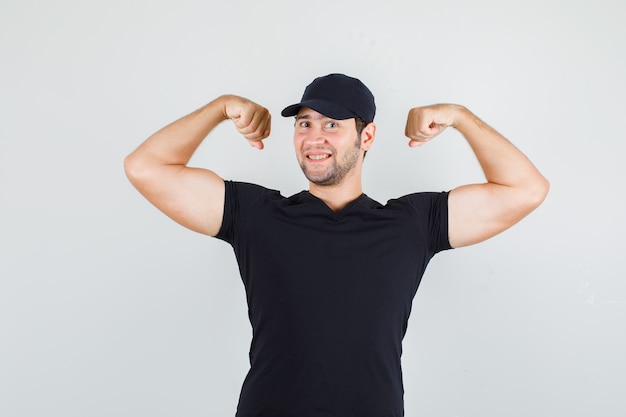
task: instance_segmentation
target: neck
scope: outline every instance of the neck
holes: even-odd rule
[[[362,186],[360,178],[345,178],[340,184],[332,185],[320,185],[309,182],[309,192],[316,197],[322,200],[332,210],[336,212],[341,210],[350,203],[358,198],[362,195]]]

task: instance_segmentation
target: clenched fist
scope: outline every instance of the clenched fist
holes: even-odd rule
[[[250,144],[258,149],[263,149],[264,146],[262,141],[270,135],[271,127],[271,115],[266,108],[252,101],[242,97],[232,96],[224,96],[224,115],[226,119],[231,119],[239,132],[247,139]]]
[[[439,104],[422,107],[412,108],[408,114],[405,135],[410,139],[409,146],[414,147],[420,146],[437,136],[449,126],[454,126],[455,124],[459,106],[451,104]]]

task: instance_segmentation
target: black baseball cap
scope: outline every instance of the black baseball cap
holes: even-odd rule
[[[333,119],[340,120],[355,118],[360,118],[367,122],[373,122],[376,108],[373,94],[359,79],[336,73],[316,78],[313,82],[306,87],[300,103],[293,104],[282,110],[281,115],[285,117],[296,116],[301,107],[307,107]]]

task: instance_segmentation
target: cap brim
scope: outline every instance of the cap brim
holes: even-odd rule
[[[302,107],[310,108],[311,109],[322,114],[327,117],[338,120],[342,120],[359,117],[358,115],[351,111],[328,101],[320,100],[306,100],[299,103],[288,106],[280,114],[285,117],[296,116]]]

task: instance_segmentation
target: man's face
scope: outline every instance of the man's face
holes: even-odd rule
[[[307,179],[311,182],[318,185],[337,185],[352,171],[362,159],[361,140],[356,131],[355,119],[337,120],[329,118],[309,108],[302,108],[296,117],[294,136],[294,144],[298,161]]]

